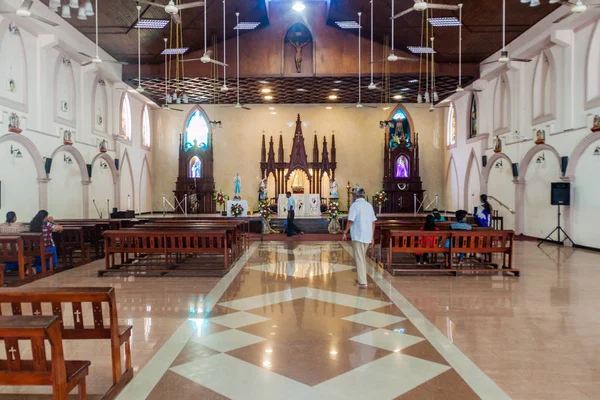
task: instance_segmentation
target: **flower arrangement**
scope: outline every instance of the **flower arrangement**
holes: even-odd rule
[[[329,204],[328,205],[327,213],[331,219],[337,220],[338,216],[339,216],[340,210],[339,201],[337,200],[330,200]]]
[[[229,196],[220,189],[219,192],[214,193],[213,198],[214,201],[224,209],[224,204],[229,200]]]
[[[272,213],[268,200],[260,200],[258,206],[258,211],[262,218],[268,221],[270,218]]]
[[[231,214],[235,217],[239,217],[243,212],[243,208],[241,204],[237,203],[233,203],[231,206]]]
[[[382,188],[380,191],[376,192],[373,196],[373,200],[380,208],[387,200],[387,196],[384,190]]]

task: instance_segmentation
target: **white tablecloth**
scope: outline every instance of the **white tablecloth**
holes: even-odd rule
[[[246,200],[229,200],[228,199],[226,207],[227,213],[228,218],[233,216],[231,212],[231,206],[234,204],[239,204],[242,206],[243,210],[242,215],[241,213],[240,217],[246,217],[248,214],[248,204]]]
[[[293,194],[292,196],[296,202],[296,206],[295,217],[321,216],[320,205],[320,194]],[[285,194],[280,194],[278,200],[278,216],[281,218],[287,218],[287,198]]]

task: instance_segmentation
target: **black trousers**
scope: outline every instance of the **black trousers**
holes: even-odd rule
[[[295,233],[299,233],[301,232],[300,228],[295,225],[294,220],[295,216],[295,212],[294,210],[290,210],[289,212],[288,210],[287,223],[287,236],[291,236]]]

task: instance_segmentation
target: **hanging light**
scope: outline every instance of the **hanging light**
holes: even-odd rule
[[[167,103],[171,103],[173,100],[172,101],[172,96],[169,94],[167,94],[166,97],[166,101]]]
[[[85,12],[87,16],[94,16],[94,11],[91,0],[87,0],[84,7],[85,7]]]
[[[85,7],[79,7],[78,12],[77,19],[82,20],[87,20],[87,16],[85,11]]]
[[[530,7],[535,7],[540,5],[540,0],[531,0],[530,5]]]
[[[79,8],[79,0],[70,0],[69,5],[70,8],[75,8],[75,9]]]
[[[425,91],[424,98],[424,102],[426,103],[430,103],[430,98],[429,91]]]
[[[419,91],[417,97],[417,103],[419,103],[419,104],[423,102],[423,98],[422,93],[423,92]]]
[[[188,104],[189,100],[189,98],[187,94],[185,92],[182,97],[183,102],[184,104]]]
[[[58,12],[58,9],[61,5],[60,0],[50,0],[49,5],[49,9],[54,12]]]
[[[438,92],[437,92],[434,87],[433,92],[433,102],[438,102],[439,100]]]
[[[528,3],[532,0],[520,0],[521,3],[524,4]]]
[[[71,17],[71,11],[69,6],[67,5],[63,5],[62,7],[61,14],[62,18],[66,19],[70,19]]]

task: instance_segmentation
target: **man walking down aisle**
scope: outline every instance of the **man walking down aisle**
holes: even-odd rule
[[[348,221],[346,228],[343,234],[343,241],[346,241],[348,232],[350,232],[352,243],[353,252],[357,269],[357,286],[362,289],[367,289],[366,256],[367,249],[373,244],[376,217],[372,205],[365,201],[365,190],[357,186],[353,192],[353,203],[349,210]]]

